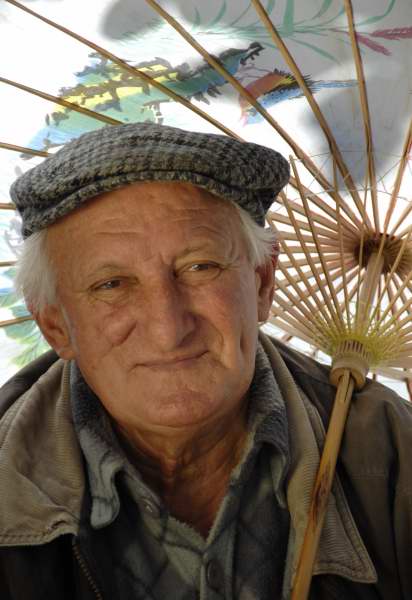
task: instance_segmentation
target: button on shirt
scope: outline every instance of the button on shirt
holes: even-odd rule
[[[267,600],[280,597],[289,530],[289,518],[283,491],[289,458],[286,410],[267,358],[260,344],[257,352],[255,373],[248,395],[248,436],[241,461],[232,473],[227,491],[207,540],[188,525],[173,517],[156,494],[144,482],[135,467],[129,460],[114,431],[111,420],[98,399],[88,387],[74,362],[71,371],[71,393],[74,423],[87,466],[90,501],[90,510],[81,535],[83,550],[97,574],[103,596],[110,598],[133,598],[157,600],[168,598],[175,600]]]

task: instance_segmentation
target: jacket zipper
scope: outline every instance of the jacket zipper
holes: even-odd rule
[[[82,555],[78,544],[73,538],[72,546],[74,555],[76,560],[79,565],[82,572],[88,581],[89,585],[97,600],[104,600],[102,595],[99,590],[94,580],[85,560]]]

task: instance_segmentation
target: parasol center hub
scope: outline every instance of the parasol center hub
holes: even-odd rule
[[[369,370],[372,359],[371,354],[362,343],[356,340],[346,340],[337,347],[332,364],[330,376],[330,380],[333,385],[337,387],[340,379],[346,370],[349,370],[355,382],[356,389],[361,389],[364,385],[366,381],[366,377]]]
[[[383,243],[382,252],[382,274],[389,273],[396,260],[401,248],[403,240],[395,235],[390,235],[386,233],[379,233],[375,232],[367,235],[353,247],[353,254],[361,267],[367,268],[372,257],[378,253],[381,246]],[[396,270],[399,274],[407,272],[412,268],[412,243],[409,243],[404,250]]]

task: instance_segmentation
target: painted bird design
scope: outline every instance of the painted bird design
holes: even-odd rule
[[[304,96],[293,74],[281,70],[275,69],[274,71],[266,74],[256,79],[244,87],[266,110],[278,103],[288,100],[300,98]],[[304,79],[311,92],[314,94],[323,89],[328,88],[344,88],[357,86],[357,80],[331,80],[327,81],[321,80],[315,81],[309,76],[304,76]],[[248,125],[260,122],[264,119],[243,97],[239,97],[239,102],[241,110],[241,120],[243,125]]]
[[[74,86],[60,89],[59,96],[70,102],[116,119],[122,122],[139,121],[162,122],[161,104],[172,101],[166,95],[97,53],[91,53],[90,62],[81,72],[76,73],[78,83]],[[194,99],[208,104],[210,100],[223,93],[221,88],[227,84],[226,80],[203,60],[196,66],[191,66],[187,63],[172,65],[166,58],[156,57],[152,60],[141,62],[133,66],[188,100]],[[102,127],[106,124],[57,104],[52,112],[45,117],[45,125],[30,142],[30,147],[46,150],[64,144],[85,132]],[[235,48],[226,49],[216,56],[229,73],[234,75],[250,61],[254,60],[264,48],[259,43],[253,42],[243,49]]]

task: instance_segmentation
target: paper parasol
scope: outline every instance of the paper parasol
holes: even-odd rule
[[[11,281],[18,248],[18,221],[7,195],[9,186],[16,175],[85,131],[129,121],[153,121],[195,130],[218,132],[261,143],[293,156],[294,172],[286,192],[272,208],[270,220],[279,233],[283,249],[279,262],[278,289],[271,322],[288,335],[303,340],[333,358],[335,367],[346,369],[341,353],[359,352],[348,367],[364,367],[341,377],[349,386],[361,383],[368,368],[406,382],[411,368],[410,273],[411,177],[409,155],[411,136],[410,64],[412,32],[412,6],[409,0],[377,0],[365,7],[363,3],[338,0],[278,1],[217,0],[186,2],[182,1],[76,0],[35,0],[23,3],[5,0],[0,3],[0,54],[7,58],[0,72],[0,146],[3,159],[0,169],[0,269],[1,352],[13,355],[16,368],[46,348],[23,303],[12,294]]]

